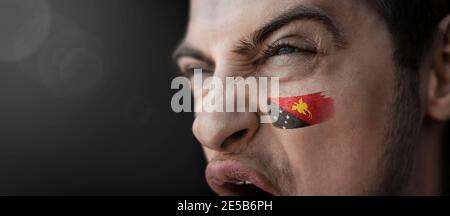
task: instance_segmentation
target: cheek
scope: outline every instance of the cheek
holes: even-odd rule
[[[392,79],[390,76],[383,76],[377,77],[373,75],[391,71],[393,75],[392,69],[380,71],[376,70],[369,71],[365,70],[368,74],[359,77],[355,74],[355,82],[348,84],[346,88],[342,90],[340,97],[336,101],[336,116],[334,120],[329,123],[327,131],[329,131],[327,145],[322,148],[327,148],[328,155],[321,159],[329,161],[329,165],[333,169],[329,171],[335,174],[336,178],[334,180],[344,185],[354,185],[352,189],[358,189],[358,191],[366,191],[371,189],[369,185],[373,185],[379,176],[378,171],[380,160],[386,148],[385,143],[387,134],[387,129],[392,122],[390,108],[393,97]]]
[[[315,82],[313,89],[318,89],[321,85],[323,91],[334,99],[335,114],[333,118],[326,122],[310,127],[292,130],[276,131],[291,161],[299,193],[306,194],[342,194],[370,192],[380,176],[378,169],[385,147],[386,130],[391,122],[390,108],[393,100],[394,90],[394,76],[395,68],[388,53],[384,58],[373,59],[368,56],[361,58],[347,56],[348,62],[340,61],[340,65],[329,65],[333,74],[327,74],[328,78],[323,78],[321,82]],[[360,61],[350,61],[353,59],[360,59]]]
[[[296,177],[298,192],[307,194],[326,193],[344,194],[349,193],[353,190],[358,191],[369,191],[368,185],[372,185],[376,178],[376,170],[381,156],[384,150],[385,128],[390,123],[388,107],[392,93],[385,89],[379,89],[374,85],[368,89],[366,84],[364,90],[347,92],[343,91],[341,96],[335,97],[335,114],[333,118],[326,122],[310,127],[291,130],[277,130],[278,138],[286,151]]]

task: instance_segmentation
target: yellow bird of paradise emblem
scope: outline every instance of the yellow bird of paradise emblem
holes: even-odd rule
[[[310,119],[314,118],[313,117],[312,113],[310,112],[308,104],[306,102],[305,103],[301,97],[298,102],[294,102],[294,105],[292,107],[292,111],[297,111],[297,112],[306,116]]]

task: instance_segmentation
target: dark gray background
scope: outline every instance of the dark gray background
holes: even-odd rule
[[[183,36],[187,19],[188,1],[158,1],[136,0],[53,0],[50,2],[51,28],[39,49],[32,55],[19,59],[0,59],[0,195],[212,195],[205,182],[203,173],[205,164],[199,144],[195,140],[190,131],[192,118],[191,114],[176,114],[171,111],[170,103],[173,92],[169,85],[176,73],[170,57],[172,50]],[[27,18],[27,10],[34,10],[5,0],[0,11],[0,32],[10,33]],[[39,33],[38,28],[30,31],[30,37]]]
[[[199,145],[192,136],[191,129],[192,116],[188,114],[176,114],[171,111],[170,102],[174,91],[170,89],[171,80],[177,74],[170,58],[173,49],[183,36],[187,19],[188,1],[109,0],[40,0],[0,0],[0,195],[212,195],[204,179],[205,162]],[[17,55],[9,50],[17,39],[17,35],[24,38],[20,44],[26,55]],[[46,15],[50,15],[52,23],[35,22],[43,19],[37,11],[42,11],[42,2],[49,3]],[[444,165],[444,183],[448,182],[449,165],[447,161]],[[18,26],[31,22],[22,32]],[[446,144],[444,154],[448,154],[449,148]]]

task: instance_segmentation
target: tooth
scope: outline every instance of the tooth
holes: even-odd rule
[[[244,184],[251,184],[253,183],[249,181],[245,181]]]
[[[237,181],[239,182],[235,182],[234,184],[241,185],[245,184],[245,181]]]

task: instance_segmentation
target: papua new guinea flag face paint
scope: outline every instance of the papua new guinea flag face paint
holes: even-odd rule
[[[321,92],[312,94],[300,96],[287,97],[273,98],[269,98],[272,106],[276,106],[271,110],[276,110],[279,115],[271,115],[274,121],[273,126],[283,129],[293,129],[311,126],[324,122],[333,117],[334,113],[334,102],[332,98],[326,96]]]

